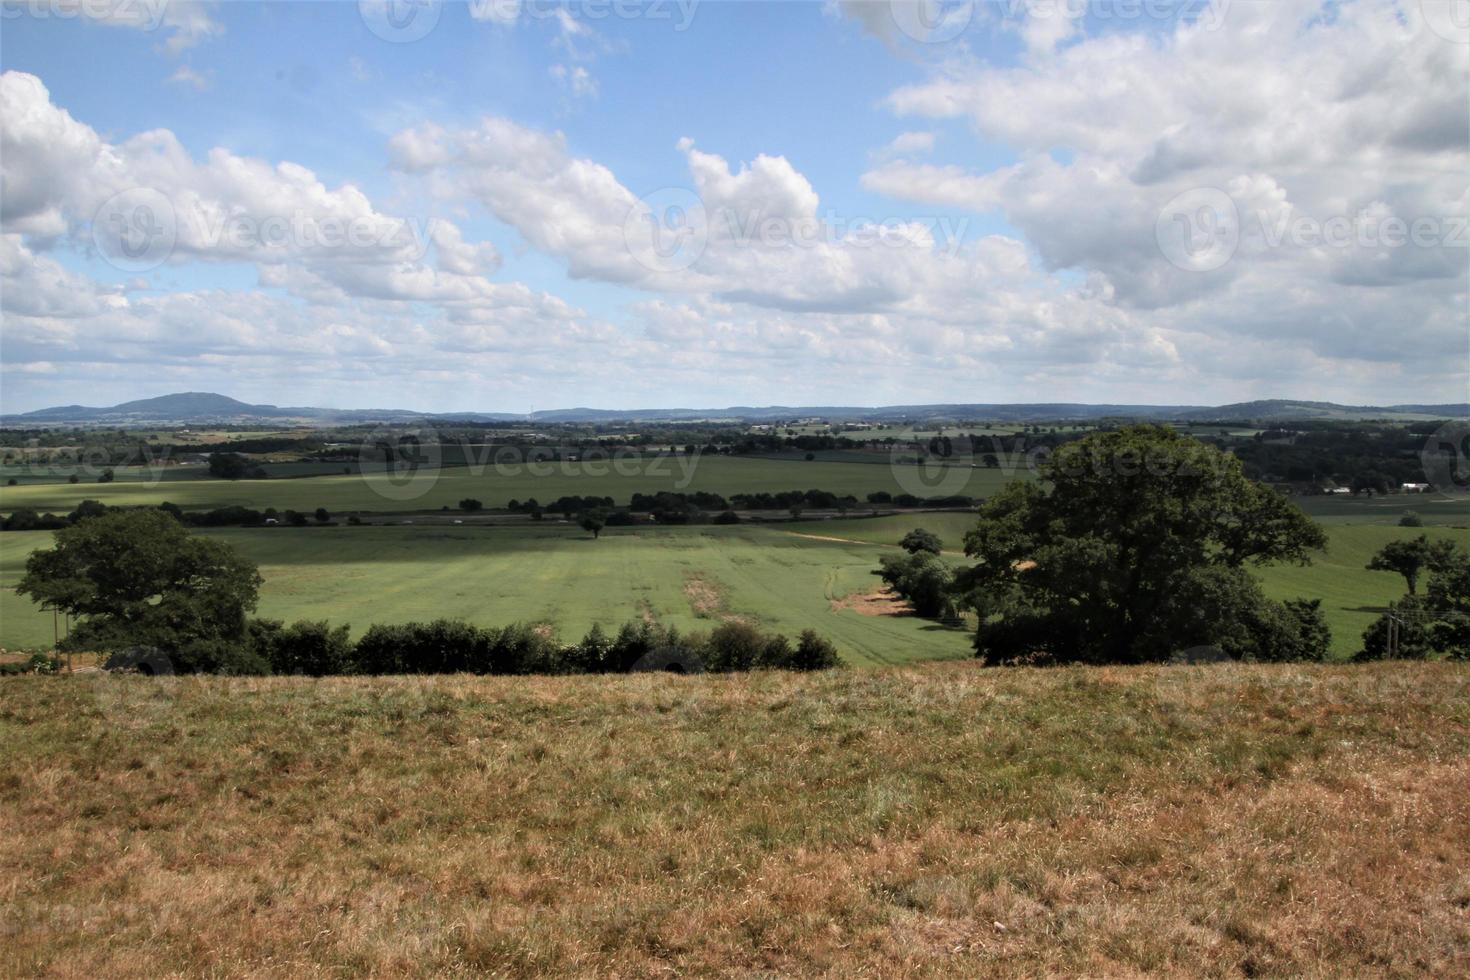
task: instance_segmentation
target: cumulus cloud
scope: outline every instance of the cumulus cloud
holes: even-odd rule
[[[1234,4],[1219,21],[1185,20],[1160,31],[1112,32],[1078,38],[1048,54],[1004,69],[973,61],[951,63],[888,97],[888,107],[899,117],[966,120],[982,138],[1012,147],[1019,162],[992,170],[879,158],[863,177],[864,187],[900,200],[1002,214],[1050,267],[1098,277],[1101,294],[1163,326],[1290,343],[1324,360],[1408,361],[1426,377],[1466,379],[1467,169],[1470,51],[1427,29],[1414,5],[1368,2],[1337,6],[1296,0],[1269,4]],[[1186,248],[1223,241],[1220,263],[1172,262],[1160,239],[1177,233]],[[1190,193],[1223,205],[1201,211]],[[1420,245],[1408,234],[1419,223]]]
[[[141,221],[162,245],[157,262],[249,262],[264,270],[289,266],[291,275],[273,275],[274,283],[329,284],[350,295],[417,300],[487,296],[495,291],[482,276],[495,272],[499,261],[492,246],[466,244],[458,228],[443,218],[384,214],[357,186],[330,188],[302,165],[240,157],[218,147],[197,161],[168,130],[155,130],[111,143],[52,103],[39,78],[9,71],[0,77],[0,144],[5,178],[0,210],[7,230],[48,240],[64,236],[102,248],[109,259],[108,245],[124,247]],[[438,257],[437,269],[425,261],[431,247]]]

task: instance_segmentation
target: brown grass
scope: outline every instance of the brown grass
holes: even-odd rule
[[[840,598],[830,600],[832,611],[850,610],[864,616],[910,616],[914,614],[911,604],[888,588],[884,587],[866,592],[854,592]]]
[[[1313,667],[1227,666],[1092,670],[985,670],[968,663],[906,669],[734,677],[279,679],[14,678],[0,681],[1,974],[70,976],[434,974],[452,975],[1211,976],[1467,975],[1470,957],[1470,669],[1440,664]]]

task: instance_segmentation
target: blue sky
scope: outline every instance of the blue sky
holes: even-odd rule
[[[619,18],[608,4],[189,3],[184,0],[95,0],[84,12],[31,0],[6,4],[0,44],[5,90],[7,298],[0,298],[0,403],[8,412],[73,401],[100,403],[188,388],[220,390],[248,400],[362,406],[391,402],[433,409],[956,400],[1201,402],[1276,395],[1367,402],[1466,398],[1465,254],[1454,231],[1466,213],[1464,131],[1466,44],[1414,2],[1252,4],[1197,0],[1159,9],[1075,0],[648,3]],[[203,214],[310,224],[333,218],[440,228],[425,250],[224,247],[196,233],[143,271],[110,260],[94,226],[118,193],[156,192],[183,227]],[[649,268],[621,220],[667,187],[696,201],[715,229],[691,266]],[[1249,228],[1334,219],[1436,221],[1437,239],[1417,247],[1261,240]],[[1166,242],[1168,209],[1189,203],[1188,230],[1202,192],[1231,214],[1225,261]],[[725,240],[716,228],[764,223],[776,240]],[[1382,123],[1386,108],[1418,121],[1408,138]],[[423,37],[390,42],[389,13]],[[892,232],[879,249],[862,243],[870,221]],[[1413,331],[1414,345],[1385,343],[1385,330]],[[1377,95],[1354,96],[1365,77]]]

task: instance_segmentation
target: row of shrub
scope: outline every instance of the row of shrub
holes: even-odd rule
[[[251,620],[242,644],[194,644],[168,653],[168,669],[184,673],[272,674],[317,676],[470,673],[496,675],[549,675],[623,673],[638,670],[684,672],[736,672],[760,669],[808,671],[840,667],[842,662],[833,644],[812,630],[803,631],[796,641],[740,621],[725,622],[710,632],[685,634],[655,622],[627,623],[611,636],[596,625],[578,642],[565,645],[548,626],[517,624],[495,628],[442,619],[429,622],[371,626],[354,644],[346,625],[332,626],[325,622],[300,621],[289,625],[273,620]],[[117,657],[108,666],[131,666],[130,657],[142,668],[153,653],[135,650]]]
[[[157,509],[168,513],[181,523],[198,527],[216,527],[262,525],[270,521],[305,527],[312,522],[325,523],[332,518],[325,508],[319,508],[311,515],[292,510],[278,511],[274,508],[258,510],[237,505],[232,505],[205,511],[186,511],[175,504],[166,501],[157,505]],[[0,531],[57,530],[75,524],[80,520],[122,508],[111,508],[97,500],[88,499],[81,502],[76,509],[66,515],[40,514],[29,508],[18,508],[0,522]]]

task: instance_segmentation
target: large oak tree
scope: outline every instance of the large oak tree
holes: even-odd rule
[[[1244,566],[1274,562],[1308,562],[1308,552],[1325,546],[1324,532],[1284,496],[1245,477],[1235,457],[1162,426],[1139,425],[1091,435],[1058,448],[1035,482],[1014,482],[981,506],[979,525],[966,536],[966,553],[978,563],[961,574],[957,586],[980,615],[976,654],[990,661],[1133,663],[1160,661],[1194,647],[1213,645],[1236,657],[1283,659],[1322,655],[1324,628],[1314,603],[1270,603]]]

